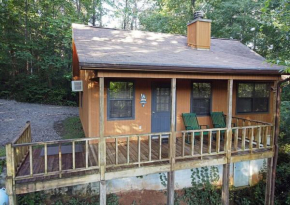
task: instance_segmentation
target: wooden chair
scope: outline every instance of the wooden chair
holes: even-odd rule
[[[215,128],[224,128],[226,127],[226,123],[225,116],[223,113],[224,112],[212,112],[211,115],[211,117],[214,129]],[[223,130],[220,132],[222,135],[222,139],[225,134],[225,130]],[[236,124],[232,123],[233,126],[236,126],[234,125]],[[235,132],[235,130],[232,131]]]
[[[206,127],[207,130],[210,127],[207,125],[199,125],[197,118],[196,113],[182,113],[182,116],[186,131],[187,130],[199,130],[203,128],[201,127]],[[194,136],[200,136],[200,132],[196,132],[195,131]],[[208,133],[207,131],[202,133],[205,135],[208,135]],[[187,139],[190,136],[188,134],[191,134],[189,133],[187,133]],[[190,142],[189,139],[188,139],[187,140],[188,144]]]

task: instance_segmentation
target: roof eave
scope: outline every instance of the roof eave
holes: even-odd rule
[[[183,66],[179,66],[157,65],[143,65],[129,64],[95,63],[88,63],[80,62],[81,69],[88,70],[98,69],[99,70],[109,70],[136,71],[136,70],[140,71],[175,72],[190,72],[194,73],[223,74],[249,74],[272,75],[281,75],[284,73],[280,71],[282,70],[277,69],[261,68],[257,69],[245,68],[230,68],[222,67],[214,66],[216,67],[202,66],[195,67]]]

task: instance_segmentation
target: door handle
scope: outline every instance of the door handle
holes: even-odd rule
[[[152,113],[154,114],[156,112],[153,111]]]

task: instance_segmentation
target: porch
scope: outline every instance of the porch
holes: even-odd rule
[[[105,180],[165,172],[204,166],[219,165],[241,161],[265,158],[269,158],[273,156],[273,124],[233,117],[233,121],[237,126],[231,128],[231,134],[227,135],[226,128],[217,128],[197,130],[192,130],[176,132],[154,133],[134,135],[105,136],[105,151],[104,155],[100,150],[100,137],[66,140],[42,142],[31,142],[30,122],[27,124],[21,135],[10,144],[6,146],[7,152],[7,156],[12,156],[11,161],[7,160],[7,166],[15,186],[15,193],[18,194],[38,191],[46,189],[73,185],[97,181],[100,181],[100,157],[106,155],[105,171]],[[170,163],[170,150],[173,134],[176,136],[174,164]],[[230,151],[227,151],[227,142],[230,142]]]

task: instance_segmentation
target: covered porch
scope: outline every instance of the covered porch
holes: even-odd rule
[[[20,136],[6,146],[8,159],[7,164],[9,180],[7,182],[7,187],[15,190],[16,194],[25,193],[60,187],[100,181],[100,197],[106,197],[105,189],[107,180],[119,178],[144,175],[163,172],[169,172],[168,186],[174,184],[174,171],[179,170],[205,166],[218,165],[224,165],[224,179],[228,179],[229,169],[229,164],[235,162],[273,157],[274,127],[272,123],[233,116],[233,80],[226,80],[226,100],[220,102],[226,107],[226,126],[221,128],[215,128],[210,123],[206,129],[185,130],[181,124],[179,130],[177,121],[178,107],[177,79],[170,79],[170,130],[166,132],[156,132],[107,135],[105,129],[112,130],[106,125],[105,92],[105,80],[101,76],[98,81],[98,127],[99,136],[80,139],[40,142],[32,142],[29,122]],[[229,185],[227,181],[222,184],[227,190],[222,191],[226,193]],[[117,123],[114,119],[111,123]],[[173,192],[174,188],[168,190]]]

